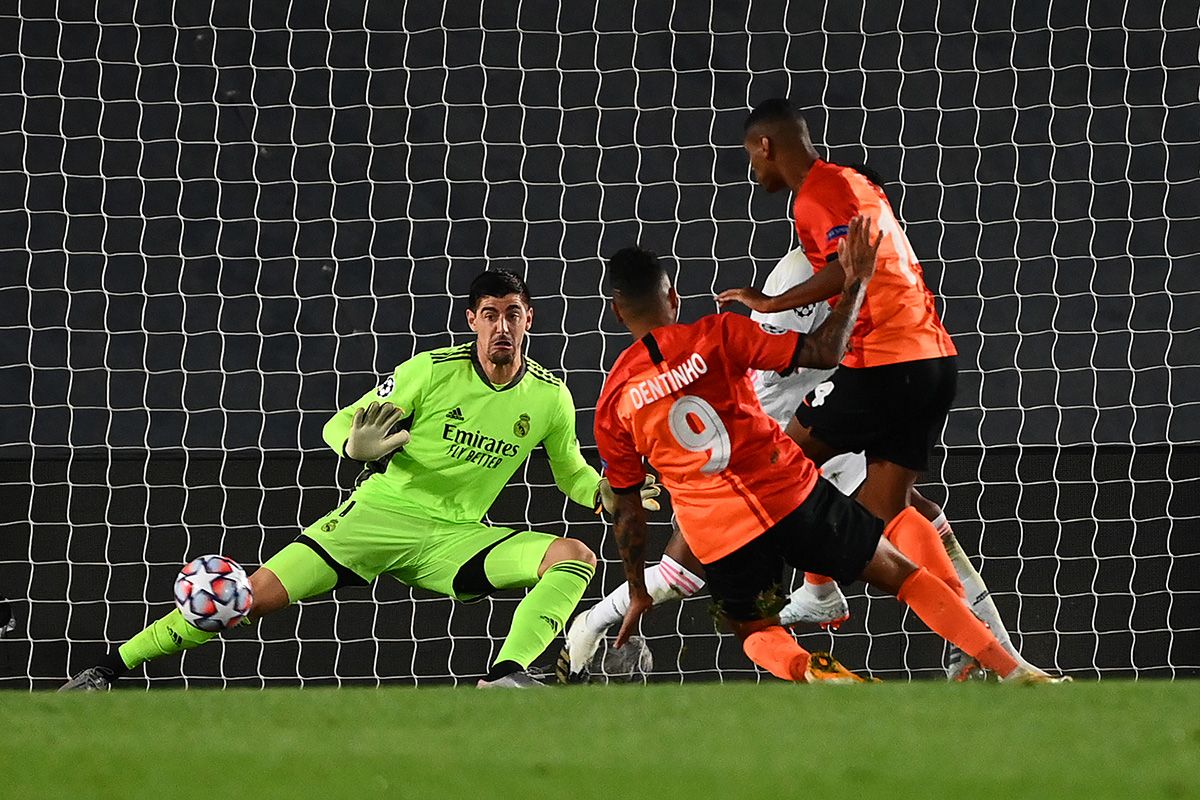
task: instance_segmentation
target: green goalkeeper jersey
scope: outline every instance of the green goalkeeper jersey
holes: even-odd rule
[[[545,445],[557,486],[576,503],[591,506],[601,477],[582,457],[576,436],[575,407],[566,385],[543,367],[526,358],[514,380],[500,388],[490,383],[477,359],[475,341],[464,345],[423,352],[396,367],[391,377],[330,419],[322,430],[325,441],[341,455],[356,410],[373,402],[389,402],[404,410],[412,439],[402,450],[376,465],[354,496],[377,506],[449,522],[479,522],[510,478],[539,444]]]

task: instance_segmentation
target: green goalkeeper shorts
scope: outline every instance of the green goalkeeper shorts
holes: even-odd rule
[[[476,599],[498,589],[527,588],[538,582],[538,570],[549,547],[559,537],[549,534],[486,525],[482,523],[449,523],[378,508],[353,498],[306,528],[299,538],[262,565],[278,577],[292,603],[345,585],[366,585],[382,574],[389,574],[403,583],[461,600]]]

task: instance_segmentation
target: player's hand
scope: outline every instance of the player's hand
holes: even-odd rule
[[[405,412],[400,408],[390,403],[372,402],[367,406],[356,411],[344,450],[346,455],[351,459],[362,462],[375,461],[405,446],[411,439],[410,433],[405,430],[390,434],[391,429],[404,418]]]
[[[630,602],[621,627],[614,644],[614,649],[619,649],[628,641],[630,637],[638,628],[641,617],[653,608],[653,600],[644,587],[634,588],[631,584],[630,589]]]
[[[770,303],[773,298],[752,287],[723,290],[716,297],[718,307],[723,309],[730,304],[736,302],[741,303],[753,311],[764,312],[772,311]]]
[[[661,493],[661,487],[652,475],[647,475],[639,492],[643,508],[648,511],[657,512],[662,508],[656,499]],[[615,512],[616,502],[616,495],[613,491],[610,483],[606,477],[602,477],[598,485],[596,496],[602,509],[611,515]]]
[[[850,221],[848,234],[839,241],[837,247],[838,263],[842,265],[845,272],[844,286],[848,287],[857,280],[867,283],[875,272],[878,251],[883,237],[882,229],[872,244],[871,239],[872,219],[863,215],[857,215]]]

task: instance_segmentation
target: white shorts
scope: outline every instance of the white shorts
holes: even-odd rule
[[[858,489],[866,476],[866,459],[863,453],[845,453],[831,457],[821,468],[821,473],[828,480],[842,493],[850,496]]]

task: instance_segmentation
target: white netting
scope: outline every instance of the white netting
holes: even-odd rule
[[[1200,253],[1198,16],[1194,3],[1090,3],[1086,9],[1001,0],[964,6],[854,3],[572,4],[294,4],[290,7],[21,5],[0,15],[19,47],[1,58],[0,100],[6,113],[0,318],[6,379],[0,402],[7,516],[0,542],[0,596],[11,597],[19,625],[0,642],[0,686],[49,686],[169,608],[171,576],[189,556],[221,551],[254,567],[337,501],[334,460],[318,437],[326,416],[413,352],[464,340],[464,288],[482,267],[514,267],[527,274],[538,303],[530,355],[565,377],[576,398],[585,446],[603,373],[627,342],[603,307],[600,257],[636,240],[676,259],[688,318],[709,312],[712,290],[760,281],[793,241],[785,199],[753,189],[740,145],[743,114],[759,98],[785,93],[807,110],[819,145],[836,162],[866,162],[882,176],[962,352],[960,396],[945,433],[944,490],[932,485],[1030,660],[1083,674],[1179,675],[1200,670],[1198,503],[1200,280],[1188,266]],[[479,675],[505,631],[516,597],[462,607],[386,582],[287,612],[242,635],[188,653],[181,669],[190,682],[441,680]],[[888,600],[851,597],[855,619],[832,642],[847,663],[888,677],[938,670],[942,645]],[[647,628],[661,677],[754,675],[737,645],[713,634],[704,597],[658,612]],[[503,496],[492,519],[583,537],[603,559],[586,604],[622,579],[604,524],[561,499],[540,459]],[[148,668],[153,680],[178,679],[178,660]]]

